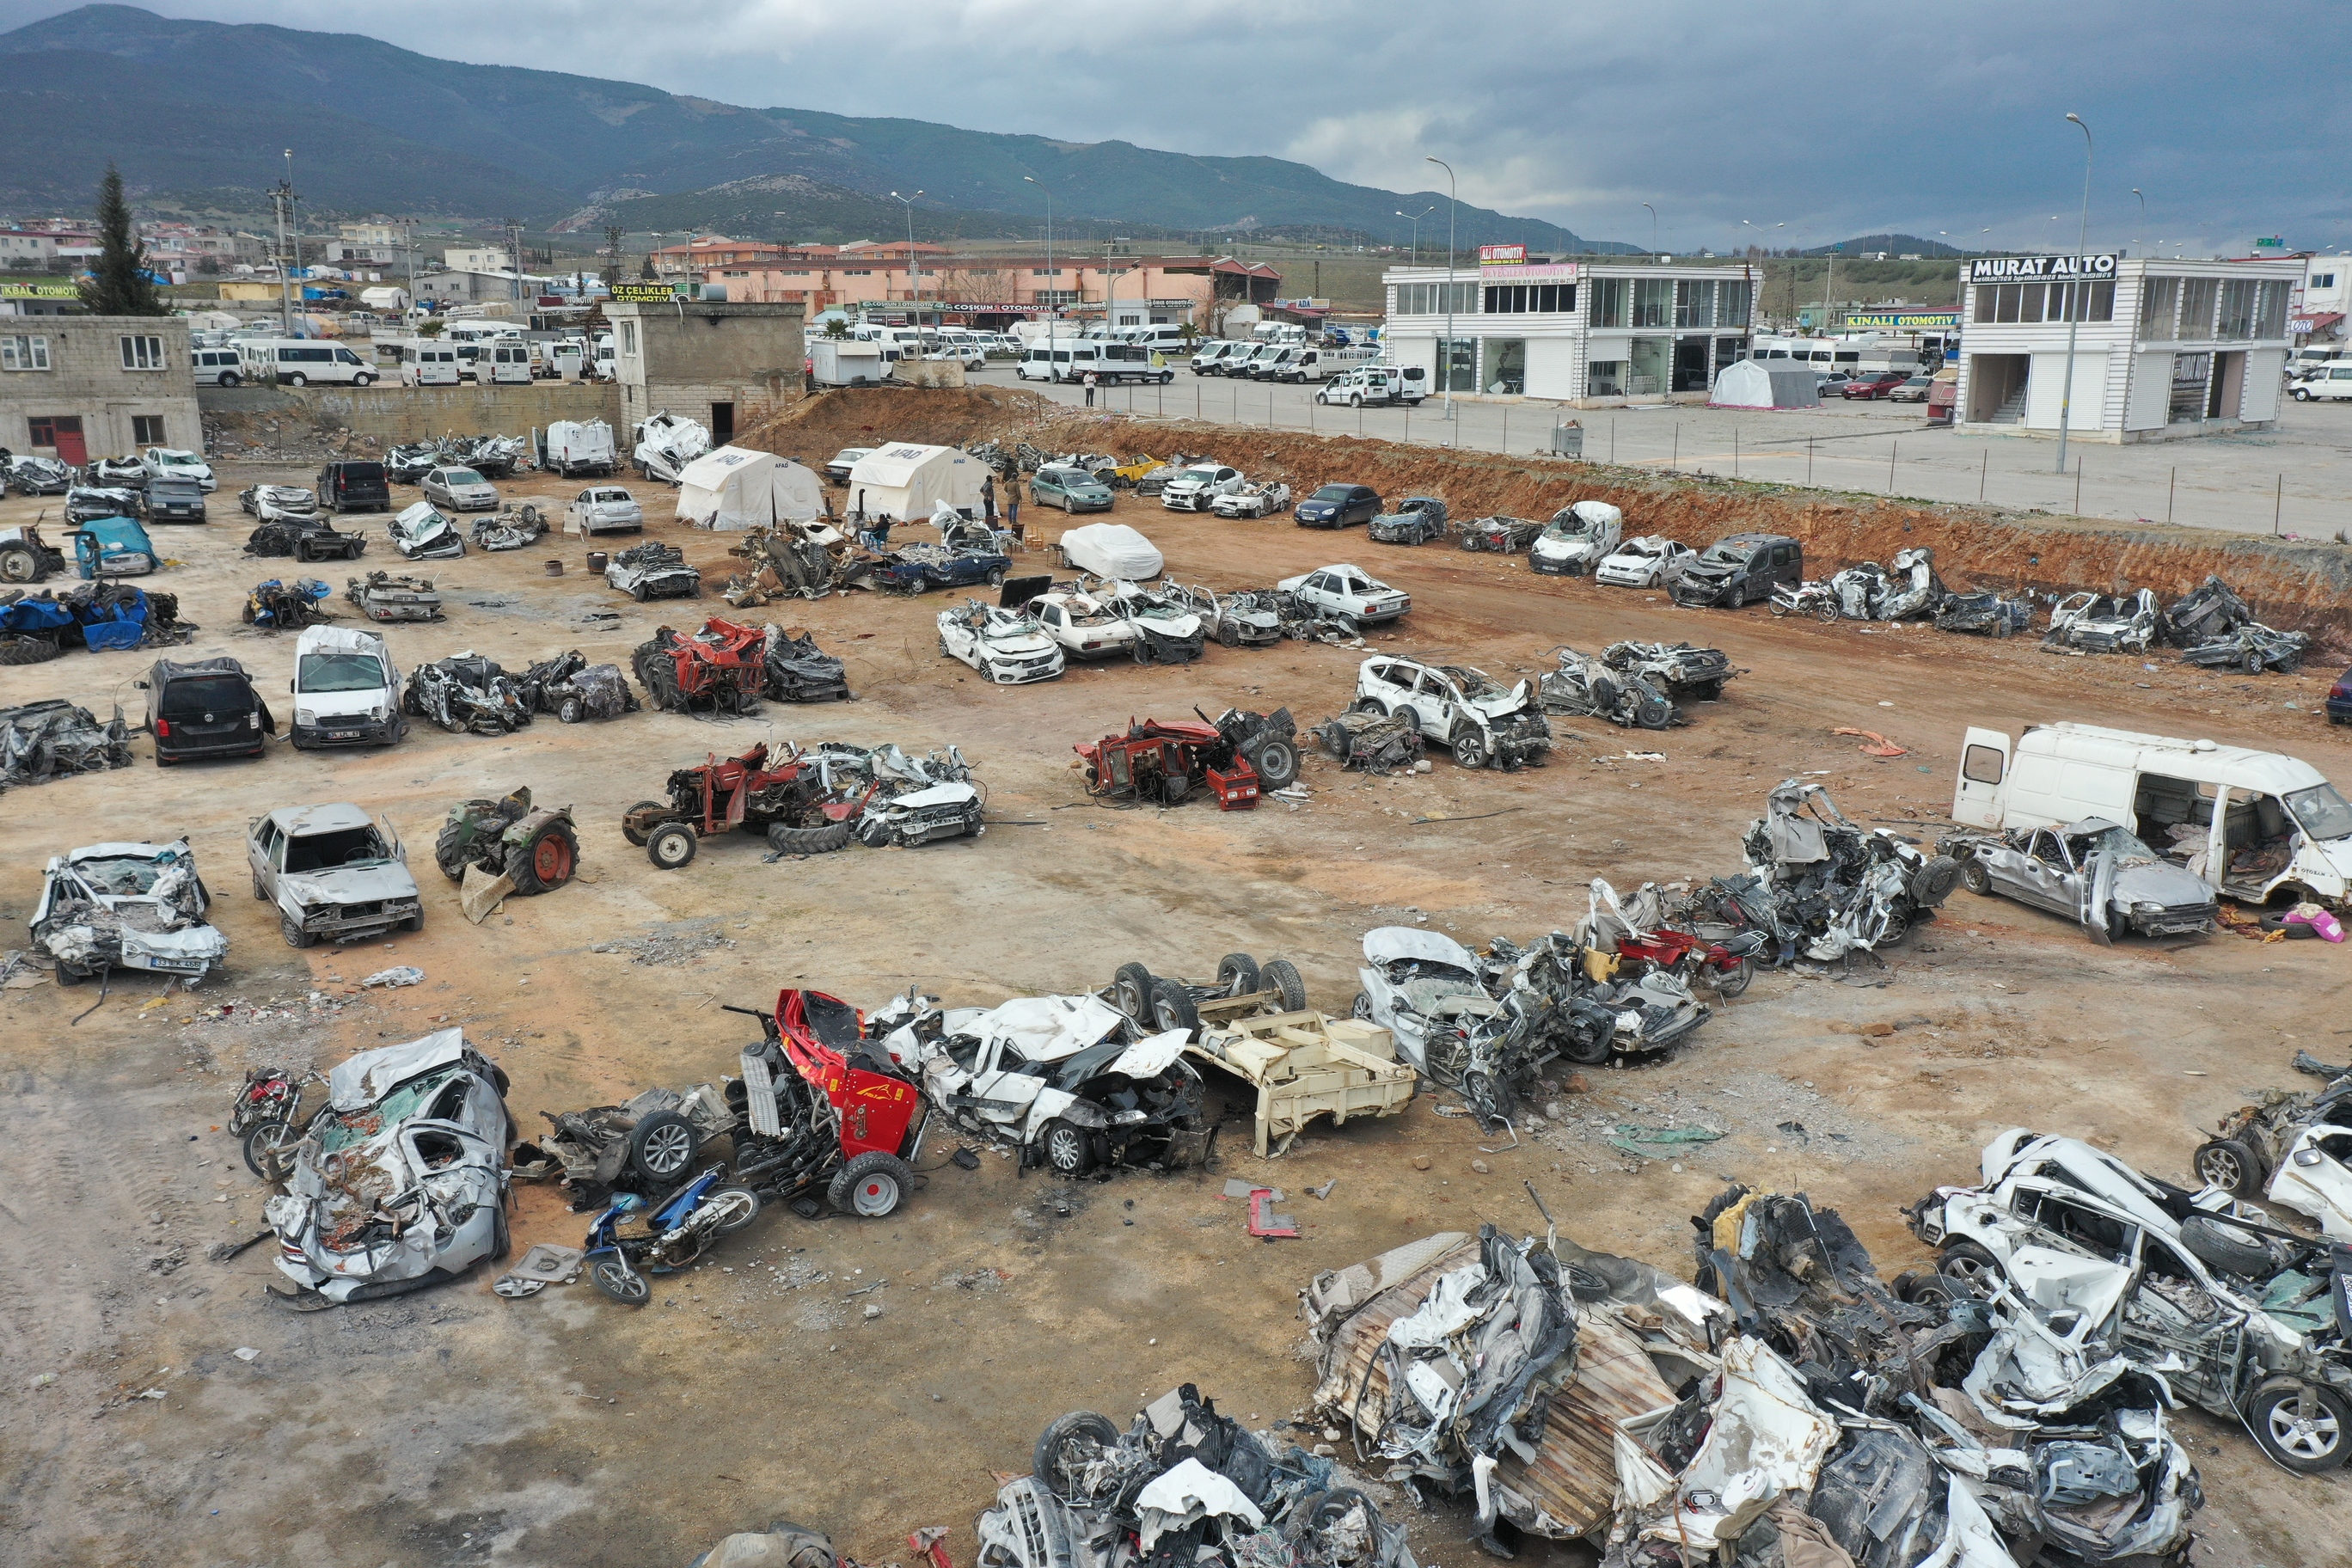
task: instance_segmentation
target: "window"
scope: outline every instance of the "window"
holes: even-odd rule
[[[121,369],[141,371],[161,371],[166,369],[162,338],[158,336],[125,335],[119,338]]]
[[[1962,772],[1963,778],[1969,782],[1990,784],[2000,783],[2003,775],[2003,759],[1999,748],[1981,745],[1969,745],[1964,751]]]
[[[1675,294],[1675,282],[1671,279],[1634,279],[1632,325],[1635,328],[1663,328],[1670,324]]]
[[[2021,285],[2021,303],[2016,318],[2021,323],[2038,323],[2044,319],[2045,307],[2048,301],[2048,285],[2037,282]]]
[[[2207,353],[2186,353],[2174,356],[2173,377],[2168,399],[2168,420],[2171,423],[2195,422],[2203,418],[2210,378],[2212,355]]]
[[[2270,279],[2258,283],[2252,333],[2257,339],[2279,338],[2285,335],[2288,286],[2284,280]]]
[[[51,369],[47,337],[38,335],[0,336],[0,372],[26,370],[47,371]]]
[[[160,416],[133,416],[131,421],[134,445],[148,446],[162,446],[166,444],[163,417]]]
[[[1716,325],[1726,328],[1744,327],[1749,325],[1753,289],[1752,280],[1742,279],[1719,282],[1718,286]]]
[[[1713,280],[1676,280],[1675,287],[1675,325],[1678,328],[1706,328],[1714,325],[1715,285]]]
[[[2332,289],[2337,281],[2334,273],[2315,273],[2310,276],[2308,286],[2314,289]]]
[[[1451,314],[1478,313],[1482,289],[1475,283],[1461,282],[1453,284],[1404,284],[1397,286],[1398,300],[1396,313],[1402,315],[1426,314],[1442,315],[1449,312],[1449,286]]]
[[[1488,393],[1505,395],[1524,395],[1525,389],[1526,342],[1524,339],[1489,339],[1487,342],[1487,361],[1485,372],[1485,388]]]
[[[1476,392],[1477,339],[1440,340],[1441,378],[1440,391]]]
[[[1622,396],[1628,370],[1627,362],[1618,361],[1594,361],[1590,367],[1588,396]],[[1609,280],[1602,280],[1604,289]]]
[[[1040,303],[1049,306],[1072,306],[1080,302],[1080,291],[1076,289],[1039,289],[1034,291],[1035,300]]]
[[[622,354],[634,357],[637,351],[636,322],[625,321],[619,323],[620,331],[619,342]]]
[[[1057,278],[1062,275],[1063,269],[1059,268],[1049,268],[1041,267],[1031,269],[1031,276],[1035,277],[1051,277]]]
[[[2218,291],[2218,279],[2182,279],[2181,305],[2176,336],[2183,341],[2212,339]]]
[[[2253,336],[2255,279],[2232,279],[2221,281],[2219,292],[2219,320],[2214,336],[2225,340],[2243,340]]]
[[[2163,340],[2171,339],[2179,300],[2180,278],[2147,278],[2143,286],[2139,317],[2139,331],[2143,337]]]

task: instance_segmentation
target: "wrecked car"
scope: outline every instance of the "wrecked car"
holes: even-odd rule
[[[29,454],[12,454],[0,460],[0,492],[12,490],[17,495],[29,497],[65,494],[73,484],[73,468],[60,460]]]
[[[2316,1092],[2264,1089],[2258,1100],[2222,1117],[2212,1138],[2199,1146],[2191,1158],[2194,1171],[2210,1186],[2242,1198],[2256,1198],[2315,1220],[2328,1241],[2352,1247],[2352,1069],[2329,1066],[2298,1051],[2293,1064],[2296,1069],[2327,1080]]]
[[[1352,708],[1318,725],[1312,732],[1327,752],[1347,771],[1360,771],[1374,774],[1410,770],[1421,760],[1425,740],[1422,731],[1403,718],[1393,716],[1372,708]]]
[[[1148,648],[1142,648],[1146,633],[1114,599],[1108,585],[1084,580],[1055,585],[1028,598],[1022,607],[1047,639],[1055,645],[1065,659],[1108,659],[1125,654],[1140,663],[1150,662]],[[1200,631],[1202,624],[1197,616],[1187,616],[1193,630]]]
[[[1728,658],[1721,649],[1698,647],[1687,642],[1670,644],[1625,640],[1609,645],[1600,656],[1604,666],[1630,676],[1639,676],[1675,702],[1711,701],[1720,698],[1725,682],[1742,672],[1731,667]]]
[[[1594,581],[1600,585],[1635,588],[1668,588],[1685,564],[1696,557],[1697,552],[1664,535],[1649,535],[1625,541],[1612,553],[1605,555],[1593,569]]]
[[[2030,598],[2004,597],[1994,591],[1951,593],[1933,611],[1932,623],[1940,631],[1978,633],[2000,639],[2031,628],[2035,609]]]
[[[855,812],[835,826],[848,827],[859,842],[874,847],[912,847],[933,840],[982,836],[984,795],[972,781],[972,769],[954,745],[919,758],[890,743],[871,750],[830,742],[811,753],[825,793],[835,801],[850,803]],[[804,843],[799,853],[824,846]]]
[[[563,724],[610,719],[638,710],[640,706],[622,668],[613,664],[588,665],[584,656],[575,649],[530,666],[516,683],[530,712],[552,714]]]
[[[1268,646],[1282,641],[1285,634],[1282,612],[1271,602],[1281,597],[1272,590],[1217,592],[1203,585],[1171,584],[1166,585],[1166,598],[1199,618],[1223,647]]]
[[[1622,534],[1622,512],[1618,507],[1598,500],[1580,500],[1558,510],[1528,546],[1531,569],[1543,574],[1580,575],[1594,574],[1602,561],[1615,557]]]
[[[2158,600],[2152,590],[2144,590],[2113,596],[2084,592],[2066,595],[2054,602],[2042,646],[2047,651],[2079,653],[2147,653],[2158,637]]]
[[[1444,538],[1448,531],[1449,512],[1445,502],[1436,498],[1415,495],[1400,501],[1395,511],[1382,511],[1373,516],[1368,523],[1368,537],[1373,542],[1403,545],[1419,545]]]
[[[2310,647],[2310,635],[2298,631],[2282,631],[2252,620],[2242,623],[2231,631],[2183,648],[2181,662],[2208,668],[2233,668],[2251,676],[2267,669],[2288,675],[2298,670]]]
[[[852,700],[842,658],[822,652],[812,631],[795,635],[772,625],[766,634],[761,695],[773,700],[797,702]]]
[[[871,577],[877,587],[917,595],[941,588],[985,584],[992,588],[1002,588],[1013,564],[1009,557],[994,550],[976,551],[916,542],[888,553],[872,572]]]
[[[1381,582],[1358,566],[1339,563],[1276,583],[1277,589],[1295,597],[1302,610],[1332,616],[1349,629],[1393,621],[1411,611],[1411,596]]]
[[[131,763],[130,731],[118,704],[110,720],[102,725],[89,710],[61,700],[44,700],[0,709],[0,784],[15,785],[43,783],[56,777],[129,767]]]
[[[340,944],[379,936],[394,930],[420,931],[425,923],[420,891],[405,863],[404,847],[387,820],[373,821],[355,805],[336,805],[280,808],[249,821],[247,848],[256,898],[276,904],[288,946],[303,950],[324,939]]]
[[[273,578],[256,583],[248,592],[239,617],[246,624],[263,630],[278,631],[316,626],[333,618],[324,602],[333,594],[331,586],[320,579],[298,578],[290,580]]]
[[[503,1258],[508,1249],[506,1159],[515,1133],[504,1100],[506,1076],[465,1041],[462,1030],[449,1027],[408,1043],[358,1053],[331,1070],[329,1108],[292,1149],[285,1192],[268,1200],[263,1212],[278,1242],[278,1269],[299,1289],[341,1305],[394,1295],[456,1278],[484,1258]]]
[[[678,547],[657,541],[650,541],[611,554],[604,574],[607,584],[641,603],[656,598],[698,597],[701,576],[698,569],[688,563]]]
[[[143,510],[143,493],[139,489],[97,486],[77,486],[68,490],[64,510],[64,519],[69,528],[77,528],[93,521],[115,518],[136,519]]]
[[[2001,895],[2076,921],[2104,945],[2128,932],[2152,937],[2210,933],[2219,914],[2216,892],[2204,879],[2157,855],[2127,829],[2095,816],[2059,826],[2016,828],[1997,836],[1963,833],[1950,836],[1937,844],[1938,854],[1959,862],[1963,884],[1979,896]]]
[[[579,858],[578,842],[570,807],[537,808],[527,785],[499,799],[473,798],[454,805],[436,839],[435,858],[437,867],[451,882],[463,882],[469,868],[478,868],[488,879],[507,880],[514,893],[532,897],[563,886],[571,880]]]
[[[1064,650],[1045,633],[1035,615],[968,599],[962,608],[941,611],[936,619],[940,656],[959,659],[994,684],[1020,684],[1059,678],[1065,671]]]
[[[1016,999],[992,1008],[929,1009],[892,1032],[887,1042],[895,1058],[920,1061],[926,1097],[945,1117],[966,1131],[1010,1142],[1056,1175],[1074,1178],[1099,1167],[1144,1166],[1171,1169],[1203,1163],[1214,1133],[1202,1110],[1204,1089],[1197,1071],[1183,1058],[1188,1032],[1181,1028],[1147,1034],[1097,996],[1046,996]]]
[[[1773,600],[1776,584],[1796,589],[1803,581],[1802,545],[1791,537],[1766,533],[1738,533],[1721,539],[1688,562],[1668,587],[1674,603],[1681,606],[1736,608],[1752,603]]]
[[[1368,932],[1362,940],[1363,964],[1358,970],[1360,987],[1351,1007],[1351,1016],[1389,1030],[1402,1057],[1432,1079],[1458,1089],[1469,1065],[1469,1039],[1455,1025],[1465,1017],[1487,1021],[1501,1016],[1501,1005],[1488,992],[1477,956],[1442,932],[1409,927],[1381,927]]]
[[[1829,592],[1836,598],[1841,615],[1849,619],[1895,621],[1931,617],[1948,594],[1934,569],[1931,551],[1920,546],[1896,552],[1891,572],[1874,562],[1865,562],[1841,571],[1828,580]]]
[[[1557,1056],[1585,1065],[1606,1061],[1612,1053],[1641,1056],[1681,1044],[1712,1015],[1693,994],[1687,966],[1672,961],[1667,953],[1682,947],[1667,932],[1636,928],[1620,919],[1614,925],[1598,925],[1590,915],[1572,935],[1553,931],[1525,949],[1505,939],[1493,939],[1481,973],[1493,995],[1503,1001],[1523,991],[1541,999],[1531,1065],[1538,1066]],[[1607,893],[1610,909],[1622,916],[1608,883],[1596,879],[1595,889]]]
[[[632,463],[641,476],[676,486],[687,466],[713,448],[709,429],[691,419],[672,416],[664,408],[636,426]]]
[[[466,540],[450,521],[426,501],[415,502],[387,522],[387,534],[399,554],[409,560],[462,557],[466,552]]]
[[[1292,491],[1285,482],[1270,481],[1257,484],[1244,484],[1237,489],[1214,495],[1210,501],[1210,510],[1217,516],[1232,519],[1254,519],[1280,514],[1291,506]]]
[[[1465,523],[1460,530],[1460,549],[1472,552],[1517,553],[1530,550],[1533,542],[1547,526],[1533,520],[1496,514],[1484,517]]]
[[[315,518],[320,509],[315,491],[304,487],[257,483],[240,492],[237,499],[241,510],[263,523]]]
[[[1961,867],[1948,856],[1925,856],[1915,840],[1884,827],[1865,829],[1843,816],[1822,785],[1790,778],[1769,793],[1766,816],[1751,824],[1742,842],[1748,866],[1774,902],[1786,963],[1790,942],[1801,940],[1807,956],[1822,962],[1897,943],[1916,925],[1929,920],[1960,881]]]
[[[402,698],[402,710],[411,716],[427,718],[447,732],[498,736],[513,732],[530,724],[532,712],[514,678],[489,658],[468,650],[414,668]]]
[[[1563,645],[1554,650],[1559,668],[1545,673],[1537,683],[1540,705],[1546,713],[1601,717],[1621,726],[1661,730],[1672,727],[1680,718],[1671,699],[1643,674],[1622,671],[1597,658]]]
[[[251,531],[244,548],[246,553],[258,557],[289,556],[301,563],[328,559],[358,560],[367,544],[364,533],[338,531],[330,521],[320,516],[266,521]]]
[[[526,503],[519,507],[510,502],[496,515],[477,518],[471,525],[470,537],[474,546],[495,553],[528,548],[549,531],[547,522],[536,505]]]
[[[2185,647],[2219,638],[2256,619],[2251,606],[2217,576],[2209,574],[2201,584],[2164,609],[2158,618],[2163,640]]]
[[[1508,687],[1472,667],[1433,665],[1402,658],[1374,657],[1360,665],[1355,706],[1397,717],[1450,750],[1457,765],[1474,770],[1494,763],[1506,770],[1543,763],[1553,739],[1530,683],[1523,680]]]
[[[386,623],[440,621],[443,617],[442,601],[431,579],[373,571],[362,578],[348,578],[345,597],[370,620]]]
[[[110,843],[81,847],[48,860],[42,891],[27,924],[35,948],[54,961],[57,983],[68,986],[110,971],[137,970],[185,977],[192,984],[224,960],[228,946],[225,936],[204,920],[210,901],[185,837],[170,844]]]

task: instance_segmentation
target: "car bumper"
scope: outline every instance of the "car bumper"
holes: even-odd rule
[[[2130,929],[2141,935],[2151,937],[2210,933],[2215,927],[2219,912],[2212,905],[2199,909],[2168,910],[2160,913],[2135,914],[2128,917]]]
[[[1068,510],[1075,512],[1107,511],[1112,509],[1114,503],[1110,498],[1093,500],[1073,497],[1067,499],[1066,504]]]
[[[206,742],[188,744],[158,741],[155,752],[157,763],[260,756],[267,739],[257,731],[229,740]]]
[[[1529,560],[1532,570],[1540,574],[1581,576],[1587,574],[1587,563],[1580,560],[1546,557],[1530,553]]]
[[[421,914],[421,900],[386,900],[379,910],[360,914],[332,916],[322,914],[305,915],[300,927],[309,935],[340,945],[364,940],[398,928],[404,922]]]
[[[1179,494],[1163,491],[1161,498],[1163,508],[1167,510],[1195,511],[1203,511],[1211,509],[1213,498],[1203,495]]]
[[[1065,664],[1058,658],[1019,665],[1008,664],[990,664],[983,667],[983,672],[991,683],[1001,685],[1028,684],[1054,679],[1064,673]]]
[[[345,720],[331,719],[311,725],[295,724],[289,731],[290,743],[302,748],[350,745],[380,745],[392,743],[399,738],[399,722],[395,717],[378,721],[362,717]]]

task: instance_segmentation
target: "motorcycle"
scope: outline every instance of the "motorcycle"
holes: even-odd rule
[[[1770,612],[1775,617],[1784,617],[1790,614],[1811,615],[1824,624],[1832,624],[1840,618],[1841,611],[1838,596],[1828,583],[1813,581],[1793,587],[1784,584],[1774,584],[1771,589]]]
[[[1622,959],[1644,963],[1672,975],[1687,985],[1704,983],[1712,986],[1719,997],[1729,1000],[1747,991],[1755,973],[1758,953],[1766,946],[1767,937],[1759,931],[1741,931],[1717,942],[1672,927],[1620,940],[1618,951]]]
[[[306,1084],[323,1080],[315,1073],[296,1077],[280,1068],[266,1067],[249,1069],[236,1097],[226,1126],[231,1135],[238,1140],[245,1162],[256,1176],[273,1184],[282,1184],[290,1171],[292,1150],[308,1135],[310,1124],[332,1108],[324,1105],[306,1118],[301,1111]]]
[[[644,1233],[623,1234],[620,1226],[632,1216],[648,1209],[647,1200],[634,1193],[621,1192],[593,1223],[583,1246],[589,1278],[600,1292],[626,1306],[642,1306],[650,1297],[650,1283],[646,1275],[675,1272],[697,1261],[719,1237],[741,1230],[758,1215],[761,1201],[749,1187],[719,1184],[720,1167],[713,1166],[646,1215]]]

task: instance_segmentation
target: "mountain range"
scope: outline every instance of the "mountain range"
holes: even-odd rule
[[[0,205],[85,207],[107,161],[119,165],[134,196],[268,187],[285,172],[282,149],[293,149],[295,185],[313,210],[393,211],[474,218],[520,217],[534,226],[611,220],[636,228],[701,228],[811,239],[902,232],[905,216],[887,193],[917,185],[929,193],[917,224],[933,237],[1033,234],[1045,215],[1032,177],[1053,195],[1055,221],[1146,225],[1174,234],[1315,230],[1391,237],[1398,207],[1443,201],[1442,194],[1393,192],[1337,181],[1303,163],[1269,157],[1205,157],[1111,142],[1076,142],[898,119],[734,106],[635,84],[541,70],[442,61],[362,36],[166,18],[129,5],[91,5],[0,35]],[[1627,250],[1626,245],[1588,242],[1559,226],[1463,205],[1457,221],[1463,246],[1509,240],[1546,251]]]

